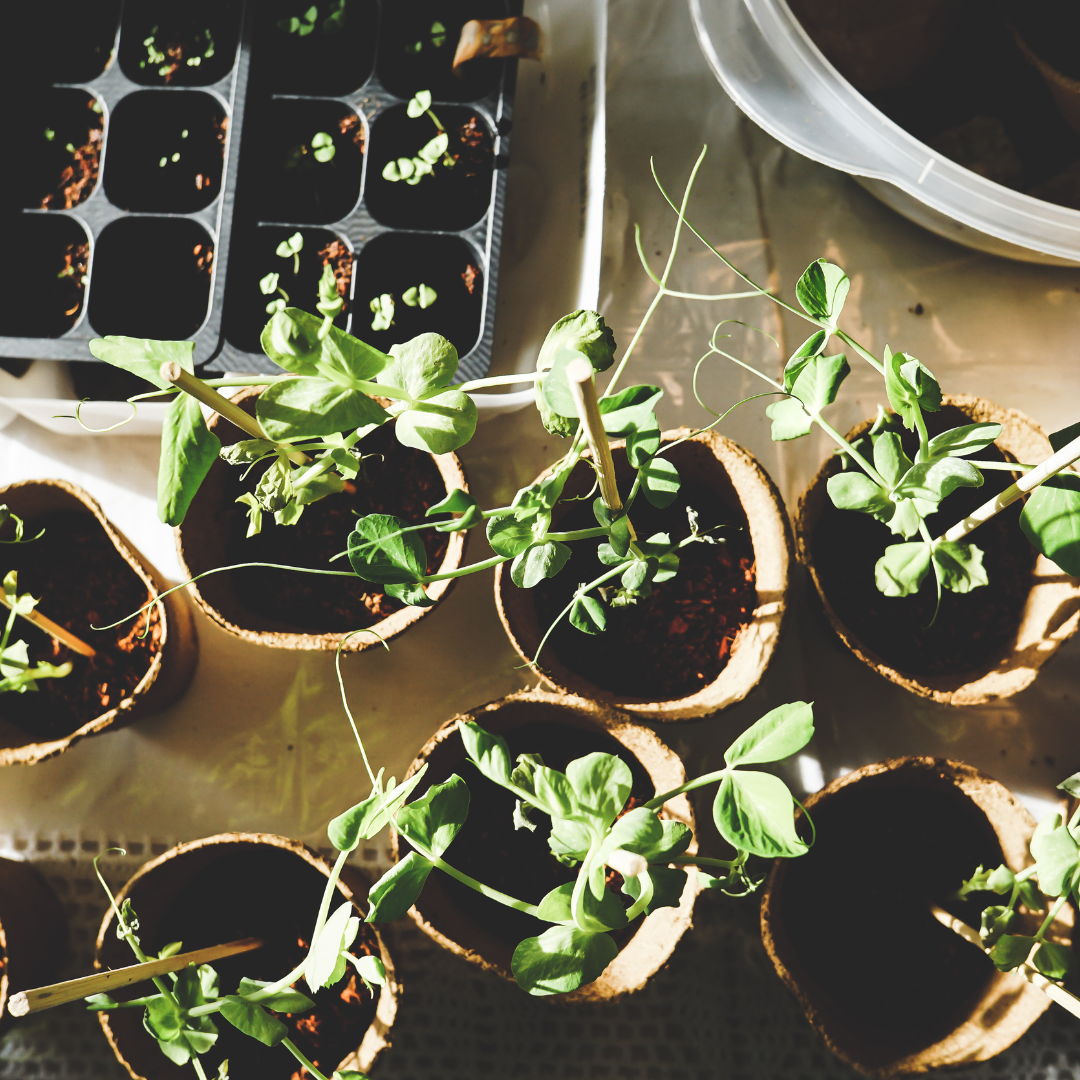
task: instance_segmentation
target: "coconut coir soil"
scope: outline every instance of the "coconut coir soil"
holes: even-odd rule
[[[17,619],[10,640],[26,640],[31,664],[42,660],[57,665],[70,661],[73,671],[64,678],[38,680],[38,692],[0,694],[0,719],[16,724],[39,741],[66,736],[130,696],[161,648],[161,619],[156,607],[149,611],[150,632],[144,637],[147,615],[109,630],[96,631],[91,627],[107,625],[135,612],[151,598],[144,583],[117,552],[109,538],[90,514],[60,511],[27,522],[26,537],[44,529],[44,535],[30,543],[0,545],[0,572],[18,571],[18,594],[29,593],[40,600],[38,610],[97,650],[92,659],[73,652],[21,618]]]
[[[678,575],[666,582],[653,585],[653,595],[625,607],[606,607],[607,629],[599,635],[587,635],[562,620],[547,644],[566,668],[606,689],[651,700],[671,700],[694,694],[715,680],[727,664],[739,629],[751,620],[757,602],[754,554],[746,522],[713,494],[686,485],[672,506],[661,512],[639,497],[630,514],[639,538],[645,539],[663,530],[676,542],[690,535],[687,506],[698,512],[701,531],[721,527],[713,535],[723,543],[695,543],[681,550]],[[546,629],[566,606],[577,587],[609,570],[596,557],[597,544],[588,541],[574,544],[572,559],[556,578],[545,580],[533,590],[540,627]],[[575,504],[557,523],[559,532],[596,526],[590,501]]]
[[[227,562],[266,562],[317,569],[349,570],[347,559],[329,560],[346,549],[348,537],[358,517],[373,513],[396,515],[411,524],[423,523],[426,509],[445,498],[446,484],[429,454],[400,445],[388,423],[367,436],[358,446],[366,456],[356,480],[347,483],[346,490],[308,505],[296,526],[276,526],[271,514],[264,514],[261,533],[248,539],[246,508],[233,502],[244,491],[253,491],[257,469],[242,481],[243,469],[231,467],[224,502],[223,525],[228,531]],[[254,568],[235,571],[232,575],[239,598],[253,612],[310,633],[344,632],[370,626],[404,607],[377,586],[358,579]],[[430,530],[421,532],[432,573],[447,551],[447,535]]]
[[[807,979],[835,1003],[843,1020],[862,1034],[866,1043],[880,1042],[890,1055],[909,1053],[937,1042],[967,1017],[995,971],[989,959],[935,920],[927,908],[930,901],[941,905],[978,866],[995,867],[1003,861],[1000,846],[985,816],[945,778],[935,784],[935,773],[917,777],[905,772],[872,778],[833,794],[825,804],[811,808],[817,840],[807,855],[786,863],[778,913]],[[944,905],[970,925],[979,926],[979,905],[971,902]]]
[[[944,590],[937,618],[929,629],[937,598],[932,572],[916,596],[893,598],[884,596],[875,586],[874,567],[888,545],[905,541],[867,514],[836,509],[828,498],[811,538],[812,555],[825,593],[842,624],[894,669],[915,675],[933,675],[976,671],[1015,636],[1031,585],[1036,554],[1017,524],[1023,504],[1018,502],[979,527],[968,539],[982,550],[989,584],[962,595]],[[942,503],[944,509],[926,519],[930,535],[937,536],[1015,481],[1013,473],[987,470],[982,488],[957,490]],[[970,423],[970,419],[954,407],[926,417],[931,436],[953,426]],[[1009,460],[995,445],[975,456],[984,460]],[[913,457],[917,449],[917,438],[905,431],[903,438],[906,452]]]
[[[464,757],[452,769],[468,784],[470,799],[468,818],[445,855],[449,864],[491,887],[530,903],[538,903],[549,891],[576,878],[578,868],[562,865],[549,849],[550,818],[536,811],[531,818],[536,824],[535,831],[514,828],[513,815],[516,800],[512,793],[488,780]],[[538,754],[546,765],[563,772],[571,761],[594,752],[616,754],[632,769],[632,791],[623,813],[648,801],[657,793],[641,763],[617,741],[605,735],[555,723],[532,722],[504,734],[514,761],[521,754]],[[459,907],[471,913],[480,926],[513,948],[523,939],[543,933],[551,925],[479,895],[473,889],[445,875],[440,875],[440,884]],[[633,902],[621,893],[622,878],[612,871],[607,884],[626,904]],[[613,935],[620,943],[630,935],[626,929]],[[432,783],[446,781],[448,775],[430,777]],[[402,841],[402,855],[411,848]]]
[[[235,993],[241,977],[272,982],[292,972],[306,955],[326,878],[294,856],[279,849],[246,844],[225,847],[221,856],[178,891],[154,925],[153,938],[142,946],[155,952],[171,941],[182,940],[184,950],[193,950],[249,936],[259,937],[266,943],[257,950],[215,962],[222,994]],[[375,1015],[376,1002],[350,966],[342,982],[313,994],[302,980],[295,988],[315,1000],[315,1009],[301,1014],[278,1016],[289,1028],[288,1038],[327,1076],[358,1046]],[[202,1057],[208,1075],[215,1076],[220,1061],[229,1059],[229,1080],[303,1080],[310,1075],[284,1048],[262,1046],[218,1016],[213,1018],[220,1036],[212,1051]],[[350,951],[356,956],[379,955],[378,944],[372,929],[361,921],[360,932]],[[135,913],[145,915],[135,893]],[[334,896],[331,911],[343,902],[341,896]],[[140,1029],[131,1036],[149,1039]]]

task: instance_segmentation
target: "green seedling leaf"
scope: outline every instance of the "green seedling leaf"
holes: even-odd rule
[[[297,507],[303,507],[331,494],[335,494],[344,490],[344,479],[336,473],[328,472],[309,479],[301,486],[294,485],[296,503]]]
[[[514,557],[525,551],[537,541],[537,526],[543,526],[546,532],[547,517],[539,521],[535,519],[523,521],[514,516],[507,516],[488,519],[486,530],[487,540],[496,554],[505,557]]]
[[[1020,516],[1020,526],[1027,538],[1038,551],[1057,565],[1065,573],[1074,577],[1080,576],[1080,476],[1070,471],[1058,475],[1045,482],[1028,496]]]
[[[809,360],[821,354],[825,349],[829,335],[823,330],[817,330],[797,349],[785,366],[784,375],[784,391],[790,394],[797,379]]]
[[[588,359],[583,355],[566,348],[560,348],[553,360],[551,368],[544,377],[541,391],[546,405],[550,412],[562,417],[577,420],[577,410],[566,373],[567,366],[577,359]]]
[[[995,893],[1004,894],[1011,891],[1015,882],[1015,877],[1013,873],[1006,865],[1002,864],[991,873],[987,880],[987,888]]]
[[[422,90],[417,92],[407,105],[407,115],[411,118],[417,118],[421,116],[431,108],[432,100],[432,96],[430,92],[426,90]]]
[[[165,341],[119,336],[108,336],[91,340],[88,344],[91,353],[98,359],[139,376],[159,389],[168,389],[173,385],[160,377],[159,368],[166,362],[176,362],[188,373],[194,373],[193,355],[194,343],[190,341]]]
[[[679,908],[688,877],[687,870],[650,866],[648,873],[653,885],[653,894],[644,911],[646,916],[663,907]],[[636,901],[640,898],[642,885],[639,878],[630,878],[624,881],[622,891]]]
[[[294,1013],[299,1014],[314,1008],[315,1002],[305,995],[294,989],[288,988],[261,1000],[260,1004],[273,1011],[287,1014]],[[262,990],[273,983],[246,978],[241,978],[237,991],[237,996],[247,997]]]
[[[738,737],[725,753],[725,763],[730,767],[779,761],[802,749],[814,735],[812,703],[794,702],[777,707],[766,714]]]
[[[388,596],[392,597],[407,605],[424,608],[434,606],[435,601],[429,597],[423,585],[411,583],[401,583],[384,585],[384,590]]]
[[[256,487],[255,496],[263,510],[270,512],[282,511],[292,502],[294,495],[292,485],[292,470],[286,459],[279,455],[262,476]]]
[[[629,550],[631,540],[629,519],[624,509],[614,513],[607,507],[602,498],[596,498],[593,503],[594,516],[599,525],[609,529],[609,545],[620,558],[625,558]]]
[[[998,969],[1002,971],[1011,971],[1024,963],[1035,944],[1035,938],[1030,936],[1005,935],[998,940],[990,953],[990,958]]]
[[[515,585],[524,588],[532,588],[544,579],[556,576],[571,557],[571,548],[566,544],[555,541],[548,541],[541,544],[535,544],[516,556],[511,567],[511,577]]]
[[[548,893],[538,906],[538,917],[545,921],[569,925],[573,925],[572,898],[576,882],[571,881],[560,886]],[[611,929],[617,929],[627,926],[625,910],[614,894],[604,889],[604,896],[598,901],[593,899],[591,893],[586,892],[585,902],[588,916]]]
[[[1080,773],[1075,773],[1059,784],[1057,788],[1064,791],[1072,796],[1080,798]]]
[[[404,836],[417,846],[421,845],[436,856],[441,856],[449,846],[467,819],[470,799],[469,790],[464,780],[454,774],[444,783],[432,785],[423,797],[401,807],[397,814],[397,828]]]
[[[437,163],[448,151],[448,133],[440,132],[420,149],[417,156],[423,162],[431,166]]]
[[[359,929],[360,920],[354,913],[353,904],[347,901],[339,906],[325,922],[310,950],[305,970],[305,980],[314,991],[335,985],[345,974],[347,962],[346,953],[355,940]]]
[[[767,406],[766,415],[772,420],[771,437],[773,441],[786,441],[801,437],[809,433],[813,425],[812,418],[808,415],[800,402],[794,398],[784,398]]]
[[[370,909],[366,920],[370,923],[391,922],[401,917],[411,908],[421,892],[434,863],[413,851],[387,871],[369,892]]]
[[[933,375],[917,360],[904,353],[894,353],[886,345],[884,356],[886,388],[890,404],[895,412],[899,415],[908,430],[913,430],[916,425],[916,418],[920,410],[939,411],[941,399],[940,387]]]
[[[656,429],[655,407],[663,395],[663,390],[654,385],[642,384],[629,387],[612,396],[600,398],[599,405],[606,433],[615,436],[627,435],[632,432],[647,432]]]
[[[172,526],[179,525],[183,520],[192,500],[221,450],[220,439],[207,428],[198,400],[182,392],[166,411],[163,426],[158,478],[158,511],[160,520]]]
[[[332,138],[328,132],[318,132],[313,137],[311,143],[314,158],[321,163],[325,163],[331,161],[337,152]]]
[[[580,309],[559,319],[550,329],[540,350],[537,362],[537,371],[547,371],[559,351],[563,349],[586,357],[596,372],[606,371],[614,361],[616,345],[613,333],[599,313],[591,310]]]
[[[840,472],[828,478],[827,491],[833,504],[839,509],[868,513],[876,517],[883,516],[891,517],[894,508],[888,492],[862,472]]]
[[[606,615],[602,605],[596,598],[586,595],[576,598],[570,612],[569,618],[572,625],[580,631],[590,634],[602,633],[606,627]]]
[[[979,423],[963,426],[943,432],[929,441],[928,452],[931,459],[946,456],[963,457],[982,450],[991,445],[1001,434],[1001,425],[994,423]]]
[[[439,523],[434,527],[441,532],[450,532],[470,528],[481,520],[481,513],[479,505],[473,496],[461,489],[453,489],[445,498],[425,511],[425,516],[429,517],[439,514],[461,513],[463,517]]]
[[[398,441],[403,445],[435,454],[450,453],[464,445],[471,439],[477,425],[477,406],[469,395],[460,391],[449,390],[419,402],[398,416],[395,429]]]
[[[516,947],[512,960],[512,969],[518,985],[532,996],[543,996],[570,992],[596,980],[618,953],[618,948],[612,938],[604,933],[587,933],[573,927],[555,926],[538,937],[525,939]]]
[[[896,432],[885,431],[873,437],[873,448],[874,466],[891,490],[912,468],[913,463],[904,451],[900,437]]]
[[[919,541],[907,543],[890,545],[877,563],[875,569],[875,580],[878,590],[888,597],[901,597],[911,595],[918,592],[930,568],[931,548],[929,544]]]
[[[648,465],[650,461],[659,449],[661,438],[654,414],[650,414],[654,426],[647,429],[630,431],[626,438],[626,455],[631,465],[635,468],[640,469]]]
[[[261,334],[261,345],[267,356],[281,367],[295,374],[319,376],[353,389],[357,382],[366,382],[376,378],[390,362],[390,357],[331,324],[325,335],[319,336],[324,324],[323,318],[294,307],[290,307],[272,316]]]
[[[288,1034],[288,1028],[259,1004],[235,995],[230,995],[221,999],[220,1015],[240,1031],[264,1045],[271,1047],[278,1045]]]
[[[642,482],[642,491],[647,501],[653,506],[659,509],[665,509],[677,499],[682,481],[675,466],[665,457],[653,457],[640,471]]]
[[[796,296],[803,309],[813,318],[824,321],[834,327],[844,305],[850,286],[850,282],[845,272],[839,267],[821,258],[809,265],[796,286]]]
[[[349,958],[360,977],[370,992],[374,993],[374,986],[385,986],[387,981],[387,975],[384,963],[380,957],[375,955],[366,955],[358,958],[349,956]]]
[[[298,231],[278,244],[275,250],[276,255],[282,258],[291,258],[303,249],[304,239],[302,233]]]
[[[773,403],[766,410],[766,414],[773,420],[772,437],[774,441],[785,441],[807,434],[812,426],[811,415],[817,413],[835,400],[839,387],[850,371],[845,355],[817,356],[802,359],[790,391],[793,396]]]
[[[488,732],[474,721],[459,721],[458,726],[459,733],[468,756],[485,777],[504,787],[509,784],[512,770],[510,750],[502,737]]]
[[[388,823],[388,816],[392,816],[413,791],[427,770],[426,762],[414,775],[395,787],[392,778],[385,794],[381,794],[382,769],[376,779],[378,783],[370,796],[332,820],[328,827],[328,837],[338,851],[352,851],[358,846],[361,839],[369,839],[377,835]]]
[[[1039,887],[1045,895],[1055,897],[1065,895],[1069,888],[1073,876],[1080,865],[1080,848],[1066,826],[1061,823],[1060,815],[1053,814],[1042,822],[1036,830],[1030,844],[1031,853],[1038,865]]]
[[[378,376],[378,383],[404,390],[413,398],[418,400],[439,392],[451,381],[458,368],[458,353],[453,344],[446,338],[434,333],[423,333],[404,343],[394,345],[390,351],[390,361]]]
[[[271,383],[257,399],[256,410],[258,419],[267,435],[273,440],[284,441],[321,437],[354,430],[367,425],[380,425],[391,417],[375,400],[363,393],[320,378],[282,378]]]
[[[934,544],[933,558],[938,567],[940,579],[944,587],[958,594],[967,593],[978,587],[988,585],[988,578],[983,565],[983,551],[973,543],[963,542],[940,541]]]
[[[363,580],[385,584],[417,583],[426,574],[427,556],[422,540],[416,532],[401,532],[409,527],[406,521],[390,515],[371,514],[357,520],[353,531],[348,537],[348,557],[353,570]]]
[[[980,470],[964,459],[955,457],[944,457],[933,461],[914,464],[896,486],[893,493],[896,497],[919,499],[936,504],[960,487],[980,487],[984,481]]]
[[[980,936],[985,947],[990,948],[1008,931],[1015,921],[1017,913],[1014,909],[999,905],[993,905],[984,909],[981,915]]]
[[[1062,980],[1067,978],[1076,968],[1076,959],[1071,947],[1045,942],[1039,946],[1032,958],[1032,962],[1039,972],[1049,979]]]
[[[279,281],[279,274],[276,272],[271,272],[264,276],[259,282],[259,287],[262,294],[267,295],[271,295],[277,290]]]
[[[259,460],[274,452],[276,448],[274,443],[261,439],[246,439],[222,448],[219,455],[221,459],[232,465],[249,464]]]
[[[739,772],[727,773],[721,784],[713,806],[714,821],[721,835],[736,848],[767,858],[800,856],[807,851],[807,846],[797,835],[794,824],[794,802],[785,784],[778,778],[765,772]]]
[[[605,827],[613,822],[625,804],[632,788],[632,776],[628,765],[620,758],[611,754],[595,752],[569,763],[566,774],[578,803],[592,810],[592,815],[599,819]]]

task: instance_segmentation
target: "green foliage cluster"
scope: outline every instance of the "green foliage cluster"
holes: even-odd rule
[[[330,0],[321,19],[318,6],[313,4],[298,16],[293,16],[279,20],[276,24],[277,28],[287,34],[294,34],[301,39],[313,33],[318,25],[323,35],[337,34],[343,30],[347,22],[346,0]]]
[[[408,103],[406,109],[409,119],[419,119],[426,114],[435,125],[438,132],[411,157],[401,157],[387,163],[382,170],[382,178],[391,182],[403,181],[410,186],[415,186],[426,176],[434,175],[434,167],[440,164],[446,168],[453,168],[457,160],[448,153],[449,137],[444,126],[431,108],[432,98],[430,91],[420,90]]]

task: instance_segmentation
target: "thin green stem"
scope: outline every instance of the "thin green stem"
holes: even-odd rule
[[[731,870],[742,864],[742,860],[724,860],[694,855],[687,855],[658,860],[662,865],[699,865]]]
[[[537,905],[532,905],[503,893],[484,884],[456,869],[440,857],[428,855],[435,866],[452,877],[483,895],[513,909],[535,917],[539,915]],[[409,839],[407,835],[402,833],[405,838]]]
[[[460,577],[499,565],[510,560],[513,556],[494,556],[490,558],[449,572],[421,577],[419,581],[424,584]]]
[[[594,527],[567,532],[550,532],[545,535],[545,540],[565,542],[570,542],[609,535],[609,529],[602,527]]]
[[[644,804],[647,809],[659,810],[669,800],[681,794],[694,790],[723,779],[730,771],[728,767],[701,776],[689,781],[678,787],[655,797]]]
[[[593,589],[623,572],[631,560],[627,561],[613,568],[590,583],[578,589],[573,595],[570,601],[551,624],[541,640],[532,660],[527,666],[536,666],[540,655],[555,627],[569,614],[577,600]]]
[[[1068,900],[1068,890],[1064,895],[1059,897],[1049,911],[1039,930],[1035,936],[1035,939],[1038,943],[1043,941],[1047,932]]]
[[[193,1054],[191,1058],[191,1062],[195,1070],[197,1077],[201,1080],[207,1080],[206,1074],[198,1056]]]
[[[846,344],[855,350],[861,357],[872,365],[881,375],[885,376],[885,371],[884,367],[876,357],[842,330],[836,329],[835,334]]]
[[[871,463],[845,438],[821,417],[819,413],[810,413],[813,420],[853,458],[876,483],[887,490],[891,490],[891,486],[887,484]]]
[[[718,301],[754,297],[761,294],[757,291],[749,291],[720,294],[701,294],[677,291],[664,288],[664,295],[676,298],[701,301]]]
[[[923,414],[921,408],[916,407],[915,418],[920,440],[920,446],[916,460],[923,463],[929,459],[929,438]]]
[[[1036,467],[1028,464],[966,459],[971,464],[982,470],[993,470],[1017,472],[1024,472],[1029,471]]]
[[[286,1038],[281,1041],[280,1045],[289,1051],[302,1065],[311,1075],[316,1080],[329,1080],[311,1061],[306,1058],[290,1039]]]
[[[468,381],[453,388],[466,393],[479,389],[491,387],[513,385],[525,383],[535,383],[538,379],[543,377],[543,373],[534,371],[535,372],[491,377]]]

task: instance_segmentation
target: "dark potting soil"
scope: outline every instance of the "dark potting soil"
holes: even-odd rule
[[[548,845],[550,818],[538,812],[531,815],[537,826],[535,831],[513,829],[514,795],[488,780],[465,757],[452,769],[469,785],[470,801],[468,818],[444,856],[452,866],[488,886],[530,903],[538,903],[549,891],[577,878],[577,867],[564,866],[552,854]],[[521,754],[539,754],[546,765],[563,772],[571,761],[597,751],[617,755],[630,767],[633,779],[631,794],[626,809],[642,805],[657,794],[645,769],[633,754],[611,737],[562,724],[533,721],[504,734],[514,760]],[[541,934],[551,925],[484,897],[443,873],[439,882],[456,904],[469,912],[486,930],[513,948],[524,938]],[[621,893],[622,879],[612,872],[607,884],[628,906],[632,901]],[[628,938],[634,926],[613,935],[620,944]],[[427,774],[425,781],[444,782],[449,776]],[[411,849],[402,842],[402,856]],[[454,736],[454,745],[461,745],[458,735]]]
[[[997,6],[971,1],[957,24],[956,32],[929,66],[903,87],[866,94],[870,101],[905,130],[955,162],[1000,184],[1063,205],[1080,207],[1080,136],[1066,124],[1038,71],[1024,58]],[[1080,16],[1071,0],[1059,0],[1048,7],[1069,11],[1053,34],[1053,56],[1070,57],[1069,65],[1076,69],[1075,48],[1076,32],[1065,32]],[[1014,6],[1025,32],[1048,6],[1019,1]]]
[[[994,833],[984,815],[946,779],[934,785],[905,771],[896,776],[877,777],[836,793],[826,804],[811,808],[817,840],[807,855],[786,862],[779,913],[796,955],[807,976],[831,997],[865,1034],[867,1043],[879,1039],[897,1054],[925,1047],[943,1037],[969,1014],[994,972],[991,960],[932,918],[927,903],[942,904],[970,925],[979,926],[979,905],[969,902],[958,904],[944,901],[980,864],[995,868],[1004,858]]]
[[[1073,79],[1080,79],[1080,60],[1075,47],[1080,37],[1080,8],[1070,0],[1040,0],[1036,4],[1024,0],[1007,0],[1005,7],[1006,16],[1031,50],[1045,62],[1062,74]]]
[[[915,675],[950,674],[978,670],[1015,636],[1029,591],[1036,554],[1018,525],[1022,504],[1017,502],[974,531],[968,539],[984,552],[984,565],[990,584],[960,595],[944,589],[936,621],[928,628],[938,599],[932,571],[917,596],[887,598],[875,587],[875,565],[888,545],[905,541],[868,515],[836,509],[828,498],[811,538],[812,555],[825,593],[838,618],[867,646],[897,670]],[[943,502],[943,509],[925,520],[931,536],[937,536],[1015,481],[1013,473],[987,470],[983,487],[958,489]],[[953,407],[926,416],[931,436],[953,426],[970,423],[970,418]],[[986,460],[1009,460],[995,445],[978,455]],[[917,449],[917,437],[905,431],[903,439],[906,452],[913,457]]]
[[[222,994],[235,992],[241,977],[271,982],[290,973],[306,956],[326,878],[294,855],[280,849],[243,844],[225,848],[224,853],[179,890],[157,922],[154,939],[142,945],[155,952],[171,941],[182,940],[184,950],[194,950],[249,936],[259,937],[266,943],[258,950],[214,962]],[[376,1002],[350,966],[343,981],[314,994],[303,980],[295,988],[315,1000],[316,1008],[303,1014],[278,1016],[289,1028],[288,1038],[327,1076],[358,1047],[375,1014]],[[263,1046],[219,1017],[213,1018],[220,1036],[212,1051],[203,1057],[209,1075],[215,1075],[220,1062],[228,1058],[230,1080],[299,1080],[309,1075],[284,1048]],[[359,935],[350,950],[354,956],[379,955],[378,944],[372,929],[361,921]],[[345,901],[339,894],[331,902],[331,912]]]
[[[672,700],[692,694],[712,683],[726,666],[739,629],[751,620],[757,601],[754,553],[745,519],[711,493],[685,483],[675,503],[661,512],[639,497],[629,515],[641,540],[663,530],[676,542],[690,535],[687,506],[698,512],[701,532],[720,527],[714,535],[724,541],[716,544],[696,543],[681,550],[678,574],[667,582],[653,585],[653,595],[618,609],[605,606],[608,627],[602,634],[588,635],[562,619],[545,646],[570,670],[605,689],[650,700]],[[533,589],[540,628],[547,630],[567,605],[576,588],[610,570],[597,558],[598,543],[589,541],[574,543],[571,561],[555,578],[545,580]],[[590,500],[576,503],[557,523],[558,532],[595,527]]]
[[[261,561],[320,569],[348,570],[347,559],[330,562],[332,557],[346,550],[348,537],[358,516],[374,513],[393,514],[413,524],[423,523],[426,509],[445,498],[446,484],[429,454],[400,445],[388,423],[365,437],[358,446],[367,457],[355,481],[349,482],[346,490],[306,506],[298,524],[286,526],[275,525],[272,515],[264,514],[261,533],[248,539],[246,509],[232,501],[244,491],[254,490],[255,479],[267,466],[261,466],[242,482],[242,468],[231,466],[224,500],[223,527],[228,530],[227,558],[230,563]],[[380,586],[355,579],[255,568],[233,572],[238,597],[252,611],[310,633],[344,632],[370,626],[404,607],[400,602],[386,595]],[[444,557],[448,543],[445,533],[421,531],[432,573]]]
[[[135,0],[125,5],[119,60],[124,74],[137,84],[153,86],[209,86],[223,79],[235,65],[242,5],[240,0],[186,0],[181,5],[170,0]]]
[[[308,99],[275,99],[264,103],[255,113],[252,138],[245,140],[241,161],[241,181],[253,198],[259,218],[265,221],[328,223],[346,217],[359,201],[364,151],[363,127],[355,111],[340,102]],[[311,143],[319,132],[332,137],[336,153],[330,161],[318,161]]]
[[[98,334],[181,340],[196,333],[208,316],[214,245],[207,231],[194,220],[179,217],[133,218],[120,219],[106,226],[96,243],[94,287],[89,312],[90,324]],[[132,267],[142,267],[140,273],[132,273]]]
[[[8,50],[1,79],[7,75],[14,85],[29,83],[87,83],[103,72],[112,54],[120,9],[120,0],[95,0],[94,4],[81,0],[36,0],[31,4],[6,4],[3,12],[5,40],[19,45]]]
[[[302,27],[308,24],[302,17],[313,6],[306,0],[264,0],[258,7],[253,53],[254,77],[268,92],[280,94],[306,94],[343,97],[357,90],[367,82],[373,70],[379,8],[374,0],[345,0],[343,25],[339,20],[326,21],[337,11],[338,0],[316,4],[317,16],[312,29],[304,34],[287,29],[292,18],[300,19]]]
[[[405,104],[391,107],[378,116],[373,126],[365,200],[372,217],[381,223],[393,227],[458,231],[468,228],[484,217],[490,203],[494,163],[493,138],[484,121],[472,110],[459,106],[433,105],[432,110],[446,129],[449,138],[447,154],[456,162],[451,168],[436,162],[432,172],[412,186],[402,180],[391,182],[381,175],[388,162],[412,157],[438,133],[438,129],[426,113],[416,119],[408,117]]]
[[[143,91],[129,95],[118,104],[111,117],[109,168],[104,182],[109,201],[128,211],[187,213],[207,207],[220,193],[227,120],[221,104],[208,93],[196,91],[174,94]]]
[[[499,85],[504,61],[488,59],[467,63],[455,74],[451,67],[464,22],[474,19],[494,19],[507,17],[506,4],[500,0],[414,0],[408,4],[384,4],[377,65],[379,79],[389,92],[403,99],[409,99],[420,90],[430,90],[435,101],[474,101],[489,94]]]
[[[17,205],[33,209],[73,209],[91,195],[98,177],[103,131],[102,107],[95,97],[81,90],[69,88],[50,88],[27,95],[26,107],[17,110],[14,118],[16,142],[26,151],[19,155],[14,179],[18,197]]]
[[[87,269],[89,242],[81,224],[66,216],[18,214],[4,221],[6,243],[19,272],[8,275],[0,291],[0,336],[57,337],[70,329],[79,318],[84,299],[84,279]]]
[[[349,291],[353,267],[353,254],[336,233],[325,229],[267,225],[254,227],[245,233],[245,242],[233,245],[238,268],[228,275],[225,327],[227,338],[234,346],[249,352],[261,353],[260,335],[271,316],[266,311],[267,302],[280,297],[279,293],[263,295],[259,283],[267,273],[278,272],[280,286],[288,294],[290,305],[314,313],[319,298],[318,285],[327,262],[333,265],[339,293],[347,299],[345,307],[335,320],[335,326],[346,329],[350,304]],[[298,231],[302,233],[304,244],[299,254],[299,271],[294,274],[294,257],[283,258],[275,253],[277,246]]]
[[[402,233],[386,233],[371,240],[364,246],[356,260],[355,304],[350,333],[386,353],[391,346],[428,331],[449,338],[462,358],[473,349],[481,334],[484,290],[478,255],[466,240],[455,236]],[[395,300],[393,323],[387,330],[373,330],[370,302],[386,292]],[[401,298],[407,290],[425,283],[436,292],[436,300],[426,308],[405,306]]]
[[[66,736],[129,697],[148,670],[161,645],[161,621],[157,609],[112,629],[97,631],[91,627],[106,625],[138,610],[151,597],[146,586],[117,552],[97,521],[89,514],[61,511],[27,522],[26,536],[32,536],[44,528],[44,535],[31,543],[4,545],[0,550],[0,572],[18,571],[18,594],[29,593],[40,600],[38,610],[96,649],[94,658],[81,657],[23,619],[17,619],[10,640],[26,640],[31,664],[42,661],[58,665],[70,661],[74,667],[67,677],[37,681],[38,692],[0,694],[0,718],[15,724],[39,741]],[[140,638],[149,617],[150,633]]]

